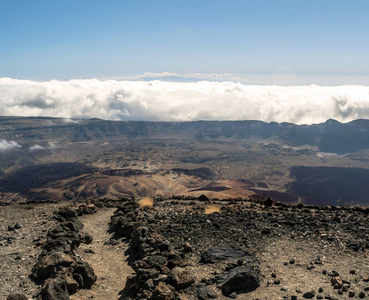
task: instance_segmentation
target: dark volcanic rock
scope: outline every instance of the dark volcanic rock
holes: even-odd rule
[[[186,289],[188,287],[193,283],[195,282],[194,277],[187,271],[179,267],[176,267],[171,271],[170,276],[170,280],[169,282],[178,290]]]
[[[185,293],[191,295],[197,299],[201,300],[212,299],[218,298],[218,292],[212,287],[202,285],[198,285],[194,284],[185,290]]]
[[[81,285],[74,279],[72,274],[70,270],[67,268],[58,268],[57,275],[56,277],[60,277],[64,279],[66,283],[68,292],[72,293],[76,292],[79,287],[83,286],[83,284]]]
[[[167,262],[166,258],[162,256],[158,255],[152,255],[147,257],[147,261],[150,265],[155,266],[162,266],[166,264]]]
[[[205,195],[203,194],[197,198],[199,199],[197,200],[202,201],[209,201],[209,198]]]
[[[57,278],[50,278],[46,280],[41,290],[40,296],[41,295],[42,300],[68,300],[70,299],[69,294],[67,290],[67,286],[66,282],[63,278],[59,277],[55,277]]]
[[[87,233],[80,232],[84,225],[77,219],[77,214],[76,210],[65,207],[54,213],[54,219],[60,223],[47,233],[46,242],[42,244],[43,251],[40,255],[32,270],[32,274],[31,278],[36,281],[44,281],[39,295],[40,299],[59,300],[69,299],[69,292],[74,293],[80,288],[89,288],[93,285],[97,278],[93,270],[89,264],[74,254],[73,250],[77,248],[82,241],[86,243],[92,242],[92,236]]]
[[[90,265],[85,261],[79,261],[81,262],[77,262],[77,265],[74,270],[74,274],[79,274],[82,276],[83,280],[83,286],[87,287],[91,287],[94,282],[96,281],[97,277],[94,272],[94,271]]]
[[[266,201],[265,199],[264,205],[268,207],[271,207],[273,204],[274,203],[272,199],[268,197]]]
[[[171,286],[164,283],[165,282],[160,282],[159,284],[153,292],[152,295],[152,299],[155,300],[171,300],[175,298],[175,291],[174,287]]]
[[[259,272],[254,269],[248,265],[244,265],[231,270],[226,276],[226,277],[221,285],[222,292],[224,295],[228,295],[234,292],[250,292],[256,289],[260,286],[259,276]]]
[[[79,234],[81,242],[87,244],[91,244],[93,240],[93,238],[89,233],[85,232],[80,232]]]
[[[314,290],[312,290],[303,294],[303,298],[307,299],[311,299],[315,297],[315,293],[316,294]]]
[[[8,296],[7,299],[8,300],[28,300],[28,297],[26,295],[22,294],[12,294]]]
[[[60,266],[67,267],[68,267],[75,263],[75,260],[71,256],[61,252],[55,252],[45,256],[39,260],[38,261],[34,267],[32,271],[35,276],[39,279],[44,279],[53,276],[56,272],[56,268]]]
[[[205,251],[201,253],[201,262],[206,263],[213,263],[224,260],[241,258],[245,254],[241,251],[237,250],[233,248],[229,248],[221,249],[213,248]]]

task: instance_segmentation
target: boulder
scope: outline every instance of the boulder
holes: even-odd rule
[[[85,261],[79,261],[78,263],[77,261],[77,265],[74,269],[74,273],[73,276],[74,278],[75,274],[79,274],[82,276],[83,280],[83,286],[86,287],[91,287],[94,283],[96,281],[97,277],[94,272],[94,271],[90,265]]]
[[[195,282],[194,278],[189,272],[184,269],[179,267],[176,267],[171,270],[170,275],[170,284],[174,286],[178,291],[181,290],[188,288],[191,284]]]
[[[38,261],[32,270],[32,272],[36,277],[40,279],[44,279],[52,276],[55,272],[57,267],[59,266],[68,267],[75,263],[75,261],[72,256],[66,254],[62,252],[55,252],[45,256],[38,260]]]
[[[61,226],[66,229],[68,229],[72,231],[78,231],[77,227],[75,223],[71,221],[68,221],[61,223]]]
[[[142,269],[141,268],[137,270],[137,275],[141,284],[148,280],[148,279],[153,278],[157,278],[159,274],[159,270],[158,270],[154,268]]]
[[[69,220],[76,219],[78,217],[76,211],[72,209],[67,207],[62,207],[64,208],[60,208],[56,213],[55,212],[56,218],[60,220],[62,217],[65,220]]]
[[[62,267],[57,267],[57,270],[56,277],[60,277],[64,279],[66,283],[68,292],[73,293],[75,293],[79,287],[80,286],[78,282],[74,279],[72,274],[70,270],[68,268]]]
[[[201,253],[201,262],[206,263],[213,263],[224,260],[231,259],[236,259],[240,258],[245,255],[243,251],[237,250],[233,248],[227,248],[223,249],[211,248]]]
[[[175,291],[174,287],[171,286],[164,283],[165,282],[160,282],[156,288],[154,290],[152,294],[152,299],[155,300],[170,300],[175,299]]]
[[[224,295],[228,295],[234,292],[250,292],[256,290],[260,285],[259,272],[254,269],[248,265],[242,265],[244,266],[237,267],[233,269],[228,273],[220,286]]]
[[[42,287],[40,295],[42,300],[70,300],[69,294],[67,290],[67,285],[64,279],[60,277],[55,277],[57,278],[50,278],[46,280],[45,281],[43,286]]]
[[[125,289],[128,291],[133,292],[136,288],[137,285],[138,287],[138,277],[134,274],[130,274],[126,279]]]
[[[160,255],[153,255],[149,256],[145,259],[150,266],[152,266],[157,267],[165,265],[167,262],[166,258]]]
[[[218,297],[218,294],[214,288],[206,286],[201,287],[197,288],[197,299],[202,300],[210,299],[214,299]]]
[[[43,246],[44,250],[50,252],[55,251],[59,251],[67,253],[75,249],[80,245],[81,241],[78,231],[73,231],[69,229],[65,230],[62,226],[59,226],[48,232],[47,237],[47,241]]]

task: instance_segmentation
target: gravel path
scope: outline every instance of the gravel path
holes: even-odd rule
[[[120,242],[115,245],[110,243],[105,243],[110,241],[111,235],[107,231],[110,218],[115,209],[113,208],[100,208],[97,213],[90,215],[84,215],[78,219],[84,224],[83,230],[93,236],[93,242],[88,245],[82,244],[76,252],[92,266],[98,278],[94,286],[89,290],[81,290],[70,296],[72,300],[80,300],[89,299],[104,300],[125,299],[121,292],[124,288],[127,276],[134,271],[127,265],[125,252],[128,247],[125,243]]]

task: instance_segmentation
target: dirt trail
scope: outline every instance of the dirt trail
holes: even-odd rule
[[[124,288],[127,276],[134,272],[127,264],[125,252],[128,248],[127,244],[120,242],[115,245],[111,244],[104,244],[110,240],[111,234],[107,233],[108,227],[108,223],[115,209],[111,208],[101,208],[97,213],[90,215],[84,215],[78,219],[84,224],[83,230],[93,236],[93,242],[88,245],[82,244],[78,249],[77,253],[92,266],[98,278],[94,286],[89,290],[82,290],[71,296],[71,300],[83,300],[87,299],[106,300],[122,299],[126,298],[120,293]]]

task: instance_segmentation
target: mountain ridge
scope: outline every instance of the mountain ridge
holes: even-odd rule
[[[359,119],[345,124],[331,119],[319,124],[307,125],[246,120],[242,121],[202,121],[180,122],[113,121],[97,119],[86,119],[82,120],[41,117],[0,117],[0,201],[51,200],[72,200],[98,198],[109,198],[178,195],[188,197],[197,197],[203,194],[213,198],[226,198],[249,197],[255,194],[291,203],[300,199],[309,203],[320,203],[328,205],[367,204],[366,171],[369,167],[369,120]],[[327,185],[321,184],[320,169],[332,175]],[[205,178],[196,170],[203,170],[212,175]],[[358,187],[351,192],[344,192],[344,187]],[[241,182],[252,182],[250,186]],[[327,191],[321,195],[322,188]],[[317,180],[310,181],[311,176]],[[347,176],[353,172],[355,176]]]
[[[342,154],[355,152],[369,147],[369,120],[359,119],[344,123],[330,119],[323,123],[308,125],[299,125],[291,123],[281,123],[250,120],[238,121],[192,121],[188,122],[136,121],[114,121],[97,119],[73,120],[68,120],[56,118],[38,117],[0,117],[0,138],[13,139],[15,134],[19,140],[38,139],[42,140],[54,137],[64,137],[68,140],[75,142],[92,141],[107,138],[117,138],[124,137],[132,139],[145,138],[162,138],[179,137],[199,140],[208,139],[248,139],[252,138],[261,139],[275,139],[289,146],[296,147],[305,145],[316,146],[321,151]],[[27,119],[32,122],[39,121],[38,126],[27,126]],[[26,123],[23,127],[19,124],[15,125],[11,121],[17,121],[21,123]],[[54,123],[49,125],[46,121]]]

